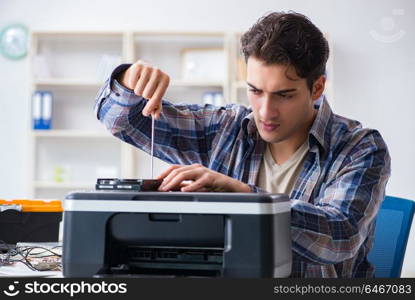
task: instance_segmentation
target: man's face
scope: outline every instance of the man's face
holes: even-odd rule
[[[313,117],[314,113],[314,103],[310,91],[304,78],[299,78],[295,71],[294,67],[280,64],[266,65],[263,61],[251,56],[247,62],[247,80],[248,88],[247,92],[249,101],[253,111],[255,122],[262,139],[269,143],[278,143],[302,134],[308,129],[309,124]]]

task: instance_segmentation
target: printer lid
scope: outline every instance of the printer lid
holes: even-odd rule
[[[163,213],[182,213],[231,214],[274,214],[290,211],[290,202],[288,196],[284,194],[256,193],[240,193],[192,192],[143,192],[121,191],[81,191],[71,193],[66,196],[64,202],[64,211],[83,211],[130,212]]]

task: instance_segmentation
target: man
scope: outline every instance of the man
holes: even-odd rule
[[[325,68],[329,53],[327,41],[317,27],[301,14],[275,12],[261,18],[241,39],[243,52],[247,63],[248,97],[252,108],[236,105],[227,105],[223,107],[188,105],[175,105],[161,100],[169,84],[169,76],[160,70],[140,61],[132,65],[123,65],[117,68],[98,95],[96,110],[98,117],[115,136],[149,153],[150,147],[151,114],[157,119],[154,152],[156,156],[174,165],[159,176],[164,180],[159,190],[168,191],[179,187],[183,191],[280,192],[290,195],[292,207],[293,277],[372,277],[374,270],[366,257],[372,246],[376,214],[384,197],[385,186],[390,175],[390,159],[387,148],[381,136],[376,130],[364,129],[358,122],[333,114],[324,96]],[[191,183],[183,186],[184,180]]]

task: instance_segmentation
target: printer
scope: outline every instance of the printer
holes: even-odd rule
[[[287,196],[282,194],[250,193],[209,193],[114,191],[97,191],[72,192],[64,198],[64,228],[62,264],[64,277],[123,277],[230,277],[235,278],[288,277],[291,272],[290,202]]]

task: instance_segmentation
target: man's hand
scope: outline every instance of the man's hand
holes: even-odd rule
[[[162,106],[161,101],[166,91],[170,81],[170,77],[159,69],[139,60],[118,76],[119,83],[125,87],[133,91],[137,96],[141,96],[149,100],[141,113],[145,116],[153,114],[157,120],[160,115]]]
[[[216,192],[251,192],[250,187],[246,184],[237,180],[217,172],[211,170],[199,164],[193,164],[191,165],[174,165],[170,167],[165,171],[159,175],[157,179],[163,179],[163,182],[159,188],[159,191],[164,191],[179,190],[183,192],[205,192],[209,191]],[[183,183],[186,181],[192,181],[188,184]]]

